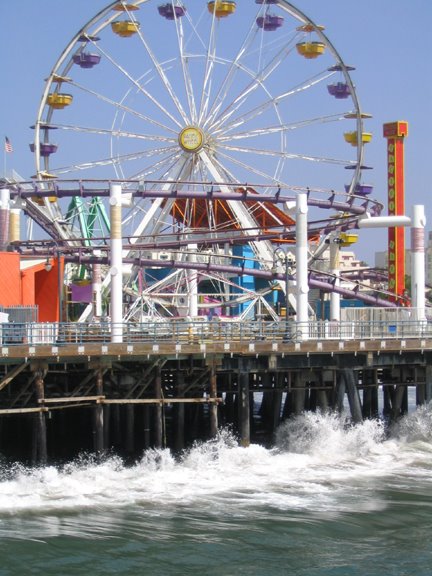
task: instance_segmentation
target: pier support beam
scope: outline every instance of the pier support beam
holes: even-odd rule
[[[104,444],[104,408],[101,403],[97,403],[94,409],[94,449],[97,455],[101,455],[103,452],[105,447]],[[96,395],[101,396],[103,395],[103,374],[102,369],[99,368],[96,372],[96,381],[95,385],[96,391]]]
[[[155,405],[154,410],[154,439],[153,443],[155,448],[162,448],[163,444],[163,408],[161,403]],[[154,387],[155,397],[157,399],[162,399],[162,382],[161,369],[158,365],[155,370],[156,370]]]
[[[240,446],[247,447],[250,445],[250,398],[249,373],[242,366],[239,373],[239,380],[238,384],[239,390],[239,403],[238,401],[239,419]]]
[[[363,372],[362,385],[364,386],[363,391],[363,401],[362,412],[363,418],[378,418],[378,391],[377,370],[364,370]]]
[[[150,433],[151,421],[151,408],[149,404],[144,404],[142,408],[143,428],[143,441],[144,449],[148,449],[151,445],[151,437]]]
[[[280,424],[282,405],[282,390],[284,378],[283,374],[277,373],[274,374],[273,395],[272,416],[271,429],[273,435]]]
[[[303,373],[299,372],[295,373],[292,391],[292,411],[294,415],[300,415],[304,413],[305,409],[306,390],[305,389],[305,377]]]
[[[425,368],[425,382],[423,383],[417,384],[416,391],[416,403],[418,406],[421,405],[426,404],[430,402],[432,398],[432,365],[427,364]]]
[[[135,449],[135,406],[132,404],[128,404],[126,407],[126,444],[125,448],[127,453],[132,454]]]
[[[216,402],[211,403],[209,408],[210,416],[210,437],[213,438],[217,436],[218,430],[218,406]],[[216,368],[213,363],[210,370],[210,398],[215,399],[217,398],[217,377]]]
[[[35,415],[35,436],[33,440],[34,444],[33,453],[33,462],[43,466],[47,464],[48,457],[47,444],[46,413],[44,412],[40,412]],[[42,407],[45,395],[44,390],[44,383],[42,371],[37,371],[34,386],[35,395],[39,406]]]
[[[342,369],[342,376],[345,382],[346,390],[351,413],[352,419],[354,423],[359,423],[363,421],[361,403],[360,398],[359,391],[356,385],[356,380],[353,369]]]
[[[174,447],[176,451],[184,450],[185,444],[185,404],[181,402],[174,407],[175,413],[175,430]],[[185,380],[183,372],[177,371],[177,396],[180,398],[184,397],[185,391]]]

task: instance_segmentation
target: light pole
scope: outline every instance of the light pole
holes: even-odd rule
[[[275,253],[277,257],[281,264],[285,266],[285,328],[284,332],[283,341],[290,341],[292,337],[291,330],[290,322],[288,313],[290,305],[289,300],[290,284],[292,273],[292,265],[294,261],[293,257],[291,253],[287,251],[286,252],[279,248]]]
[[[290,341],[293,335],[289,317],[289,309],[290,305],[289,301],[290,281],[292,275],[292,271],[293,257],[289,252],[285,252],[285,286],[286,290],[285,299],[286,308],[285,315],[285,330],[284,341]]]

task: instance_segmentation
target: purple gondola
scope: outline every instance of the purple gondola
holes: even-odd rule
[[[73,56],[73,62],[79,66],[84,69],[89,69],[100,63],[101,55],[90,53],[82,52]]]
[[[55,144],[45,143],[40,143],[39,147],[40,151],[40,155],[43,157],[47,157],[56,152],[58,148],[59,147]],[[33,153],[35,150],[35,144],[31,142],[30,147],[30,149]]]
[[[182,6],[178,5],[174,6],[169,3],[158,6],[158,11],[160,15],[169,20],[174,20],[175,18],[179,18],[184,16],[186,12],[186,8]]]
[[[96,42],[100,40],[100,37],[92,35],[85,34],[81,34],[78,39],[79,42]]]
[[[364,196],[371,194],[373,190],[373,186],[368,184],[363,184],[357,183],[353,191],[354,194]],[[350,186],[351,185],[345,185],[345,191],[349,193]]]
[[[326,69],[329,71],[344,71],[342,70],[350,71],[354,71],[355,69],[355,67],[349,65],[345,65],[343,66],[339,64],[338,64]]]
[[[263,17],[258,17],[256,20],[258,27],[266,31],[275,31],[283,25],[284,19],[282,16],[278,16],[270,14],[267,14]]]
[[[329,93],[333,96],[338,99],[344,99],[349,97],[351,92],[349,87],[348,84],[341,82],[336,82],[338,83],[328,85],[327,88]]]

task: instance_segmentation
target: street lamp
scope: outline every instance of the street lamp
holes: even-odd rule
[[[283,341],[290,341],[292,338],[292,334],[288,311],[290,306],[289,300],[289,296],[290,282],[293,271],[292,266],[294,262],[294,258],[292,254],[288,251],[284,251],[280,248],[274,253],[277,257],[281,264],[285,266],[285,329],[284,334]]]

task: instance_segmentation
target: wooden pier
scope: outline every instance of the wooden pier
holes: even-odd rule
[[[308,410],[340,411],[348,405],[350,419],[357,424],[366,418],[381,416],[390,421],[398,418],[408,410],[408,388],[415,387],[418,406],[427,402],[432,398],[432,339],[429,334],[420,337],[359,339],[311,339],[295,342],[273,334],[263,333],[256,329],[237,340],[231,334],[220,339],[207,332],[185,331],[175,337],[130,339],[121,343],[80,338],[78,342],[34,342],[0,346],[0,450],[7,458],[42,464],[72,458],[85,451],[101,455],[109,451],[136,458],[144,449],[168,447],[177,453],[196,441],[215,437],[221,427],[229,426],[237,435],[241,445],[246,446],[251,442],[271,444],[275,431],[282,421]]]

